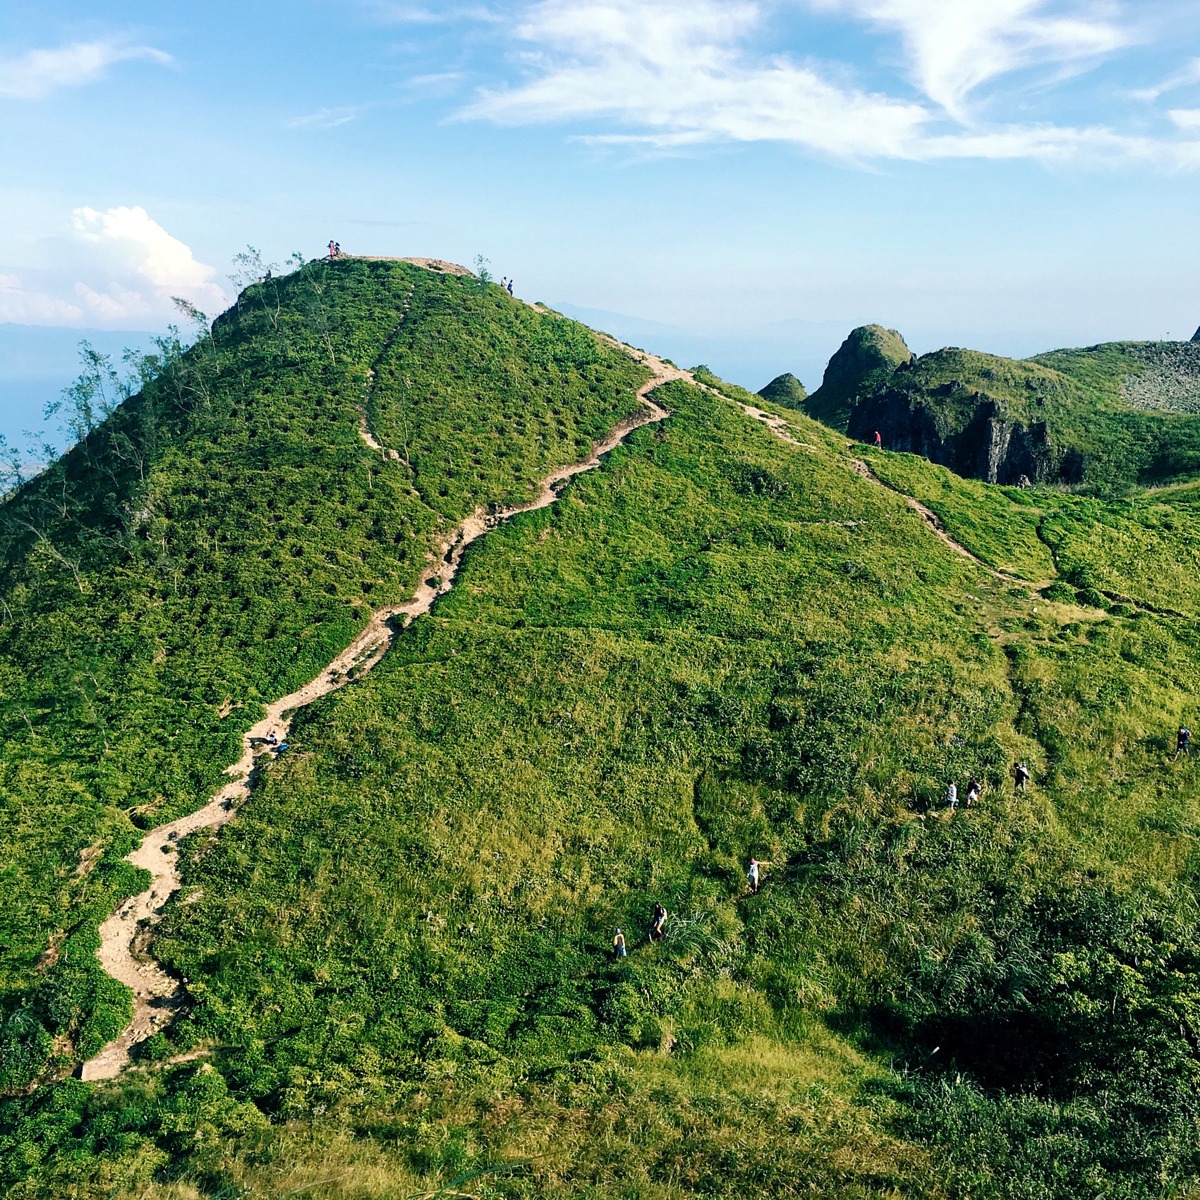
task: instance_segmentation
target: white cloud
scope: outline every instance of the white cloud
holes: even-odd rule
[[[294,118],[286,123],[289,129],[305,129],[328,130],[342,126],[356,119],[366,107],[365,105],[353,105],[355,106],[325,107],[305,116]]]
[[[19,57],[0,62],[0,95],[14,99],[41,99],[60,89],[86,85],[102,78],[109,67],[117,63],[136,60],[149,61],[164,65],[174,62],[171,56],[152,47],[132,44],[118,39],[104,39],[90,42],[78,42],[57,48],[32,50]]]
[[[83,309],[60,298],[25,286],[17,275],[0,274],[0,321],[22,324],[67,325],[79,323],[83,316]]]
[[[166,231],[141,206],[120,206],[104,210],[84,206],[74,210],[65,237],[43,237],[37,244],[42,247],[38,263],[16,273],[0,275],[0,321],[32,324],[106,326],[122,328],[160,328],[180,318],[172,297],[180,296],[210,314],[223,310],[229,300],[213,281],[217,270],[197,260],[189,247]]]
[[[1071,9],[1051,0],[535,0],[513,28],[526,78],[512,87],[482,91],[458,116],[511,125],[558,121],[603,122],[617,126],[582,135],[587,142],[674,150],[712,141],[777,141],[853,161],[892,158],[922,161],[955,157],[1026,158],[1049,162],[1152,162],[1166,167],[1195,166],[1200,147],[1183,126],[1160,138],[1129,135],[1113,128],[977,121],[967,102],[987,83],[1037,65],[1061,75],[1075,72],[1135,41],[1102,0],[1080,1]],[[767,20],[787,4],[843,13],[898,35],[917,96],[904,87],[895,95],[856,86],[847,66],[753,51],[769,27]]]
[[[1190,60],[1186,66],[1150,88],[1136,90],[1130,93],[1133,98],[1146,101],[1154,101],[1167,92],[1200,83],[1200,58]]]
[[[197,261],[189,247],[169,234],[140,206],[119,206],[101,212],[89,207],[74,209],[72,224],[75,234],[81,241],[102,247],[105,256],[116,270],[115,282],[102,293],[109,308],[108,319],[118,320],[118,311],[123,308],[127,316],[139,315],[169,303],[173,296],[182,296],[205,310],[225,303],[224,293],[212,281],[216,274],[215,268]]]
[[[915,85],[944,110],[959,119],[966,118],[965,104],[971,93],[990,80],[1037,65],[1051,64],[1060,68],[1095,60],[1133,42],[1133,34],[1107,18],[1112,6],[1093,2],[1065,10],[1044,0],[811,0],[815,8],[840,11],[899,33]]]
[[[1168,116],[1177,127],[1183,130],[1200,132],[1200,109],[1177,109],[1169,110]]]
[[[812,68],[780,57],[761,63],[746,61],[734,44],[754,30],[762,16],[756,3],[719,3],[714,0],[669,0],[649,5],[636,0],[544,0],[532,8],[516,34],[547,49],[530,60],[541,76],[511,90],[486,92],[461,115],[510,124],[601,116],[650,129],[637,139],[660,145],[677,145],[712,139],[790,141],[842,157],[872,157],[913,139],[930,116],[921,105],[831,84]]]

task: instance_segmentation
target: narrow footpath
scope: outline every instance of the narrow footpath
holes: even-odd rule
[[[730,403],[790,445],[813,450],[797,438],[785,419],[734,399],[694,379],[691,372],[671,365],[651,354],[605,338],[652,372],[652,377],[636,394],[644,408],[615,427],[587,459],[553,471],[541,481],[538,496],[528,503],[489,513],[481,506],[456,526],[438,547],[411,601],[375,611],[361,634],[312,681],[269,705],[263,718],[243,734],[243,754],[227,772],[231,779],[199,810],[149,831],[127,860],[151,873],[150,887],[126,901],[100,926],[101,947],[96,951],[104,970],[135,993],[134,1018],[121,1034],[80,1067],[84,1081],[115,1078],[130,1062],[132,1048],[166,1027],[185,1000],[184,986],[160,967],[148,953],[154,925],[160,922],[165,905],[181,885],[176,844],[189,834],[202,829],[216,830],[232,819],[249,796],[258,760],[276,753],[265,741],[271,731],[286,742],[293,713],[364,675],[380,661],[401,629],[431,609],[438,598],[450,590],[467,546],[513,516],[553,505],[571,477],[600,467],[601,459],[636,429],[665,419],[671,414],[651,399],[651,393],[668,382],[684,380]],[[1014,579],[995,571],[946,533],[934,513],[914,499],[898,492],[924,519],[941,541],[997,578]],[[397,455],[373,438],[364,413],[360,414],[359,436],[367,447],[391,459]],[[887,487],[862,461],[851,460],[852,470],[879,486]]]
[[[150,887],[126,901],[100,926],[101,945],[97,954],[106,972],[135,992],[135,1017],[119,1036],[81,1066],[83,1080],[102,1080],[116,1077],[129,1062],[132,1048],[167,1026],[185,998],[183,985],[151,959],[148,948],[154,925],[160,920],[167,901],[181,886],[176,847],[179,840],[200,829],[217,829],[232,819],[249,796],[258,759],[275,753],[264,740],[273,731],[286,742],[292,713],[359,678],[380,661],[401,629],[431,609],[438,598],[450,590],[467,546],[513,516],[553,505],[570,478],[601,466],[601,459],[637,428],[666,419],[670,412],[650,399],[652,391],[669,382],[690,378],[690,374],[652,355],[621,346],[653,375],[636,395],[644,407],[612,430],[594,449],[587,459],[553,471],[542,480],[535,500],[488,514],[482,506],[460,523],[438,547],[412,601],[375,611],[362,633],[313,680],[269,705],[263,718],[243,734],[243,754],[227,773],[231,779],[198,811],[151,830],[127,859],[151,874]],[[364,418],[359,430],[365,445],[387,454],[369,433]]]

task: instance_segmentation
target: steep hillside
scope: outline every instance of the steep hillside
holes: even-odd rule
[[[910,361],[913,356],[899,333],[876,325],[869,325],[853,330],[830,360],[820,387],[805,401],[803,408],[807,414],[835,429],[846,430],[852,409],[861,396],[868,395],[885,382],[897,367]]]
[[[2,1086],[18,1087],[57,1061],[89,1056],[124,1019],[127,1003],[91,960],[97,920],[133,882],[122,858],[139,828],[182,813],[214,787],[265,700],[307,681],[353,637],[374,607],[408,597],[440,532],[480,504],[523,500],[547,468],[579,458],[599,435],[632,410],[644,371],[576,325],[540,315],[475,284],[403,264],[312,264],[294,277],[250,289],[191,353],[166,345],[153,384],[88,433],[67,457],[12,498],[2,511],[5,565],[0,580],[5,752],[1,784],[12,815],[1,850],[9,926],[0,949],[0,996],[30,1017],[0,1060]],[[363,442],[363,420],[412,430],[390,462]]]
[[[182,394],[186,411],[166,426],[144,473],[169,500],[145,566],[104,515],[146,508],[140,472],[107,497],[115,423],[61,466],[90,503],[52,536],[80,580],[16,520],[4,630],[7,727],[23,738],[6,758],[5,907],[15,912],[6,977],[0,1183],[10,1196],[693,1196],[1160,1197],[1200,1185],[1200,946],[1194,924],[1200,789],[1190,757],[1171,762],[1174,728],[1196,720],[1199,527],[1192,488],[1131,502],[990,487],[909,456],[846,447],[844,436],[697,370],[652,392],[668,416],[639,428],[545,507],[511,516],[454,560],[454,588],[396,637],[370,671],[295,713],[285,755],[265,754],[233,821],[175,842],[184,889],[168,902],[151,949],[182,983],[187,1001],[116,1082],[52,1079],[118,1029],[130,1006],[90,960],[99,918],[144,882],[121,857],[144,826],[202,804],[268,701],[314,676],[364,626],[366,609],[407,602],[452,526],[479,505],[514,506],[638,409],[647,367],[569,322],[535,313],[476,281],[351,259],[282,281],[279,309],[258,288],[113,421]],[[142,644],[120,623],[155,578],[154,603],[184,629]],[[50,477],[10,502],[51,514],[49,496],[75,496]],[[291,546],[316,580],[345,587],[311,611]],[[236,435],[247,406],[260,437],[304,421],[297,446]],[[225,383],[198,397],[177,384],[208,360]],[[983,794],[969,809],[946,810],[946,787],[976,778]],[[59,657],[109,684],[77,701]],[[669,910],[661,942],[645,936],[654,902]],[[242,494],[276,501],[260,531]],[[762,890],[750,893],[744,872],[751,855],[766,864]],[[232,568],[283,548],[243,584]],[[1034,783],[1015,791],[1010,768],[1025,759]],[[177,478],[210,488],[183,505]],[[618,925],[630,954],[612,955]]]

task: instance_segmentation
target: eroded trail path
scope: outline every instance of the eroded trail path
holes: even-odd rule
[[[81,1067],[83,1080],[114,1078],[129,1062],[132,1048],[166,1026],[184,999],[183,986],[154,962],[147,951],[153,927],[161,918],[163,907],[181,885],[176,848],[178,840],[199,829],[216,829],[232,819],[248,797],[258,757],[274,753],[264,740],[273,731],[285,742],[293,712],[361,677],[381,660],[399,631],[415,618],[429,612],[437,598],[450,590],[466,547],[499,524],[519,514],[554,504],[568,479],[600,466],[602,456],[616,447],[634,430],[670,416],[667,410],[650,399],[653,390],[677,379],[690,379],[690,374],[649,354],[621,347],[654,374],[637,394],[644,407],[612,430],[585,460],[554,470],[541,481],[538,495],[530,502],[488,514],[482,507],[463,520],[439,546],[411,601],[377,610],[359,636],[312,681],[269,705],[263,718],[243,734],[241,757],[227,772],[231,779],[200,810],[151,830],[127,859],[151,874],[151,885],[142,893],[127,900],[100,927],[101,945],[97,953],[105,971],[135,992],[135,1012],[132,1022],[121,1034]],[[386,454],[364,428],[359,431],[367,445]]]

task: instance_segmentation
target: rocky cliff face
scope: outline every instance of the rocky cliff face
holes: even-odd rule
[[[917,453],[962,475],[1009,486],[1023,481],[1077,483],[1083,478],[1083,460],[1078,452],[1059,453],[1050,441],[1045,422],[1023,423],[1005,415],[996,400],[976,392],[958,401],[974,408],[963,425],[953,426],[920,395],[898,388],[884,388],[856,402],[848,423],[849,436],[871,443],[877,431],[886,449]]]

